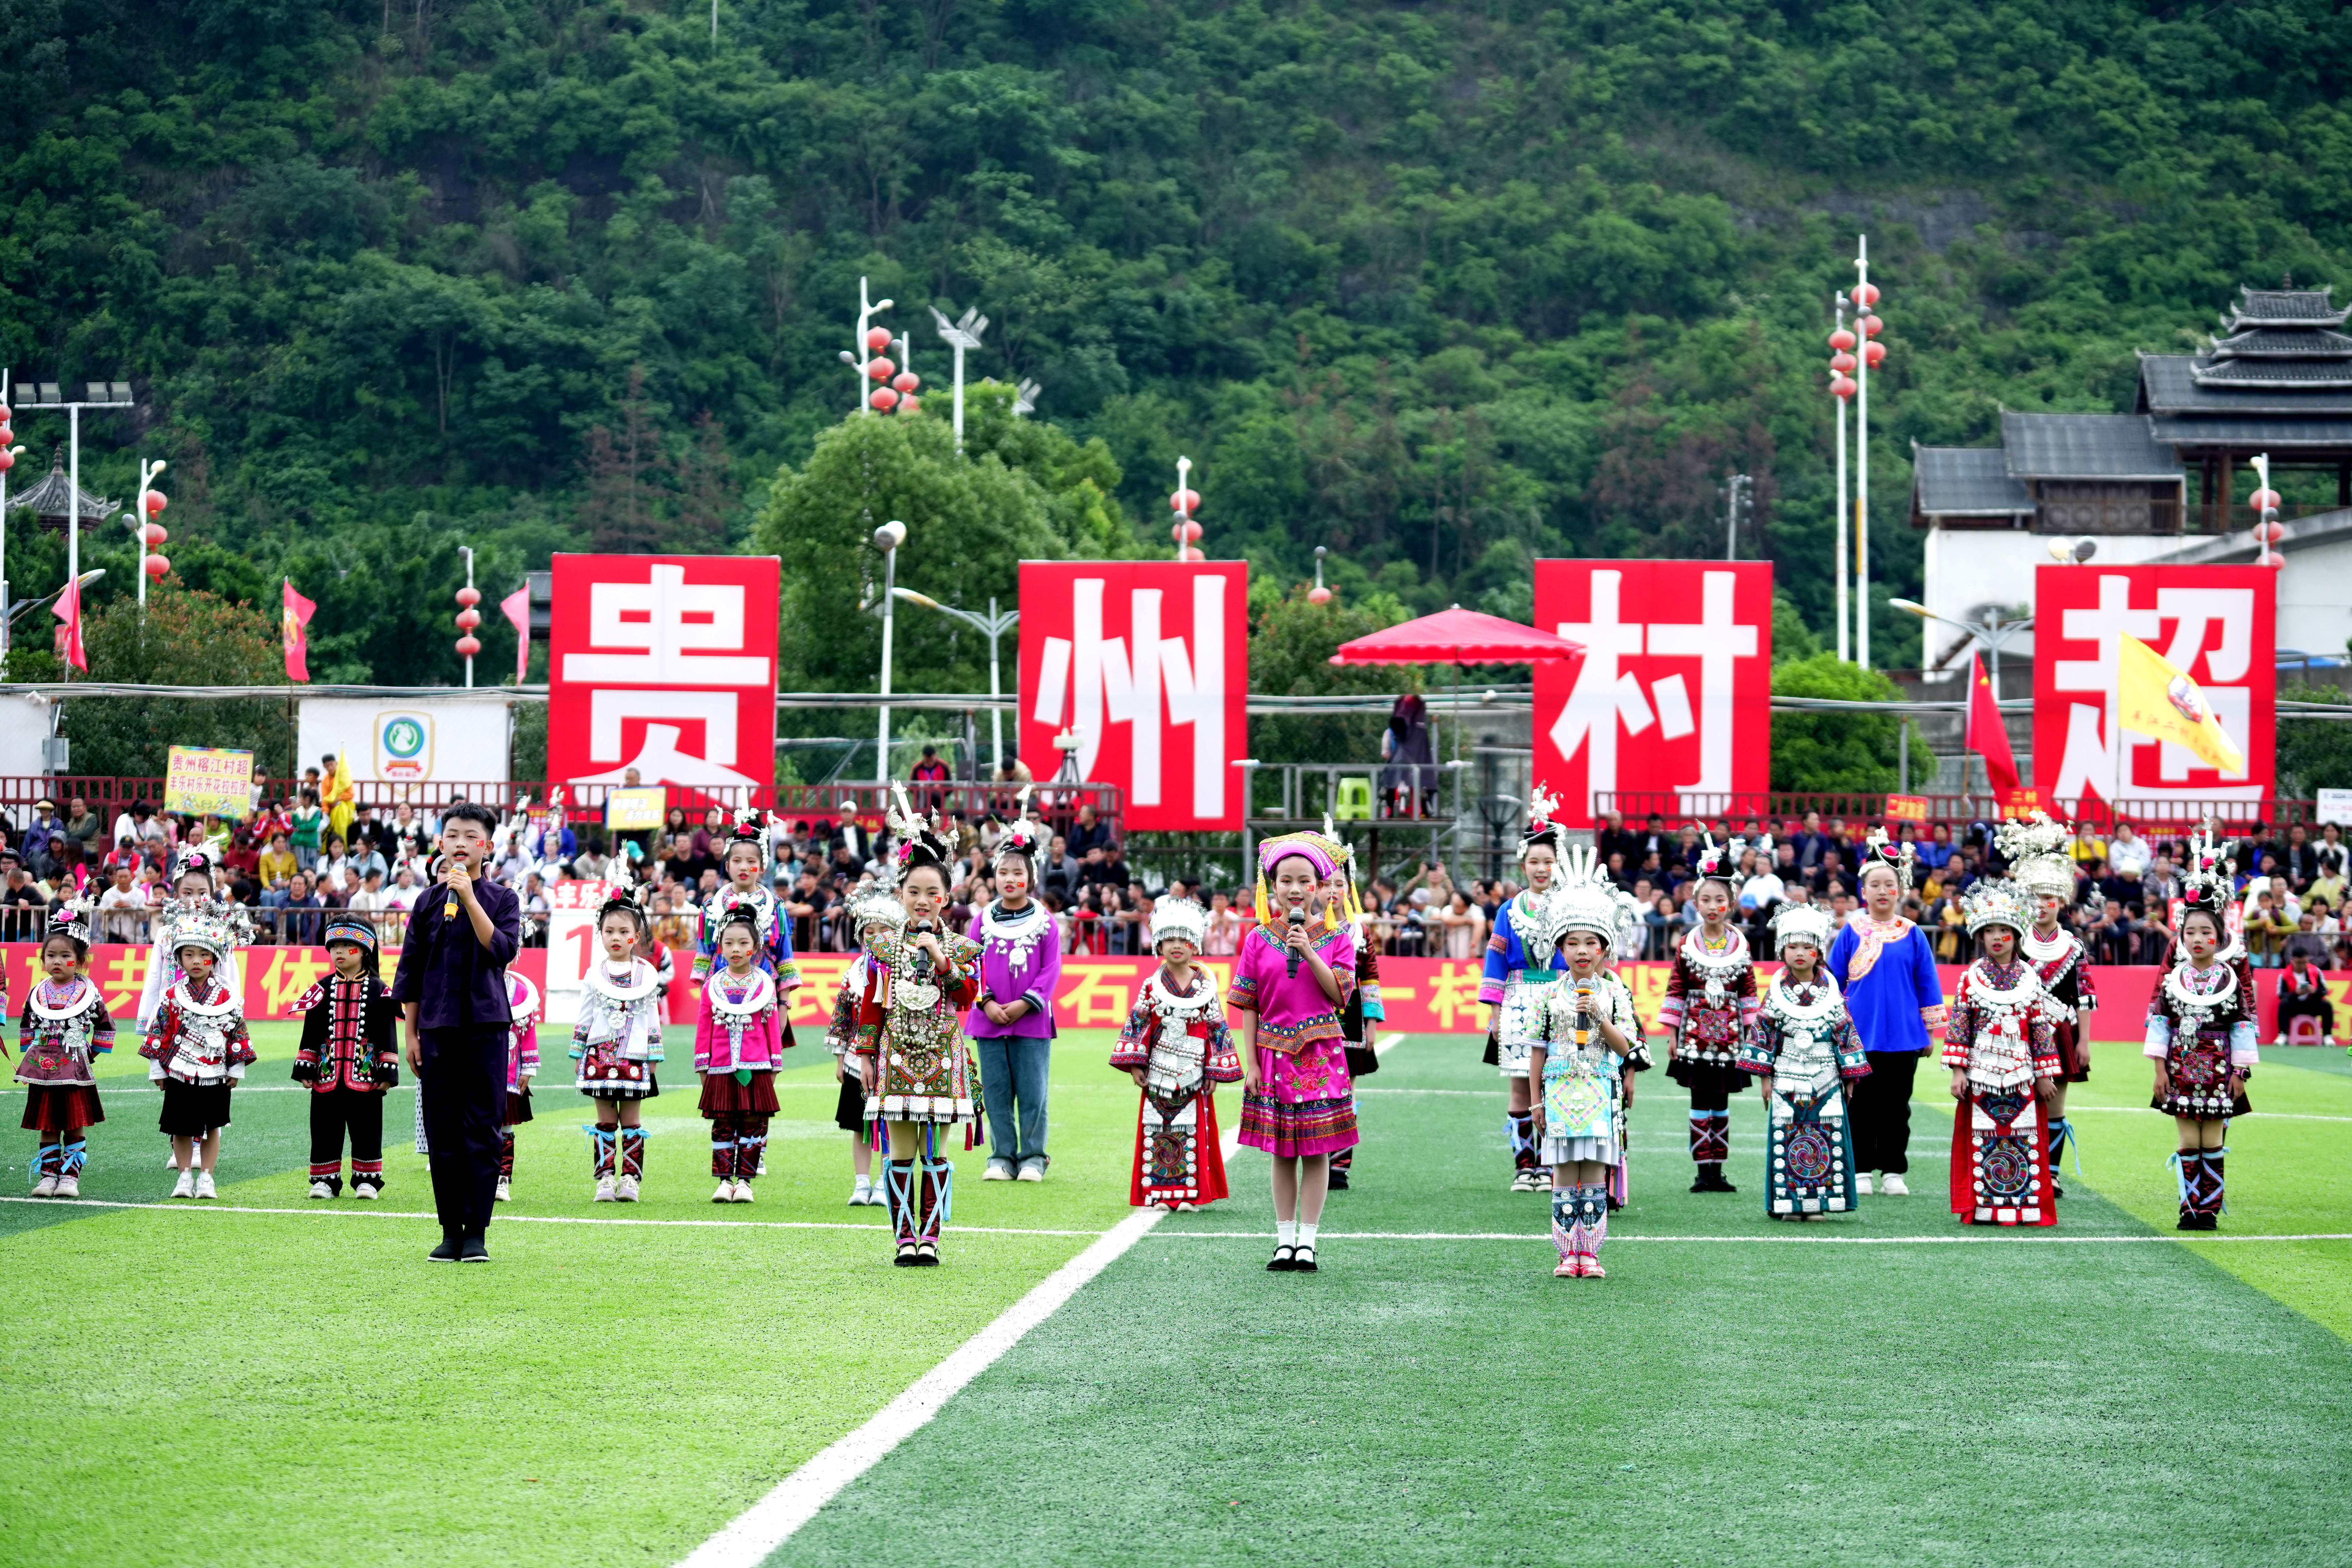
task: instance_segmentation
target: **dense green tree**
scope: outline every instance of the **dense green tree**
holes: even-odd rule
[[[84,630],[89,679],[103,681],[226,686],[283,684],[284,668],[278,623],[275,617],[205,593],[184,589],[154,593],[143,613],[132,601],[120,599],[90,616]],[[291,776],[295,731],[290,702],[268,699],[217,700],[93,698],[65,703],[61,732],[70,740],[75,772],[137,776],[163,775],[170,746],[224,747],[252,751],[260,765]]]
[[[1895,790],[1899,782],[1900,719],[1884,712],[1780,712],[1773,714],[1770,788],[1786,791],[1875,793]],[[1832,650],[1776,665],[1772,674],[1773,695],[1864,701],[1899,700],[1903,694],[1885,674],[1839,661]],[[1932,765],[1915,731],[1913,759],[1915,768]]]

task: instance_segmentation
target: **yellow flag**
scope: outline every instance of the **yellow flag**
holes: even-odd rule
[[[2243,775],[2247,763],[2242,748],[2223,731],[2200,689],[2189,677],[2137,637],[2121,634],[2118,664],[2118,719],[2122,729],[2179,745],[2224,773]]]

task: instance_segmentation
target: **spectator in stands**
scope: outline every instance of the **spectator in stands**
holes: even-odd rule
[[[2273,968],[2283,966],[2286,940],[2297,930],[2296,923],[2286,915],[2273,889],[2266,886],[2256,891],[2253,908],[2247,912],[2242,937],[2254,968]]]
[[[63,829],[67,836],[82,845],[86,858],[94,863],[102,858],[104,848],[101,844],[103,826],[100,817],[81,797],[69,798]]]
[[[145,942],[148,903],[135,883],[132,868],[119,863],[111,868],[110,883],[99,899],[100,942],[134,944]]]
[[[2319,969],[2326,961],[2326,940],[2315,938],[2313,948],[2294,947],[2278,986],[2274,1046],[2286,1045],[2294,1018],[2308,1016],[2317,1020],[2323,1044],[2331,1048],[2335,1046],[2333,1007],[2326,978]],[[2301,942],[2304,937],[2299,933],[2294,942]]]
[[[277,941],[288,945],[316,945],[321,917],[310,911],[320,910],[326,906],[314,890],[309,875],[298,871],[272,907],[265,899],[265,907],[273,909]]]
[[[2318,847],[2310,841],[2307,827],[2298,823],[2289,827],[2287,840],[2278,854],[2278,868],[2293,888],[2300,889],[2307,887],[2319,874]]]
[[[23,862],[37,875],[46,876],[52,873],[57,863],[55,840],[63,837],[63,825],[57,819],[55,803],[45,797],[36,802],[32,821],[27,824],[20,836],[17,848]]]
[[[2136,881],[2147,874],[2152,856],[2151,848],[2147,840],[2138,836],[2128,821],[2118,818],[2105,858],[2113,874],[2118,877]]]
[[[921,755],[911,770],[910,778],[919,784],[944,785],[951,781],[951,769],[939,755],[936,744],[926,742],[921,749]],[[937,813],[947,800],[946,791],[940,787],[913,791],[919,811]]]
[[[307,873],[314,868],[319,858],[327,820],[317,789],[305,787],[292,814],[291,845],[299,869]]]

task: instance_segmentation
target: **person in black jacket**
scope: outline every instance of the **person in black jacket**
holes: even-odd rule
[[[520,949],[520,900],[514,892],[480,876],[498,821],[489,808],[467,801],[450,807],[442,819],[439,887],[418,900],[401,953],[393,991],[404,1011],[407,1060],[419,1078],[436,1210],[445,1238],[428,1256],[434,1261],[488,1261],[485,1233],[493,1207],[502,1140],[510,1011],[504,971]]]
[[[344,1142],[349,1136],[353,1197],[365,1200],[378,1198],[383,1184],[382,1144],[384,1095],[398,1083],[397,1022],[401,1010],[380,974],[376,932],[365,917],[338,914],[328,921],[324,940],[335,970],[293,1003],[291,1010],[303,1017],[303,1031],[291,1077],[310,1087],[310,1198],[327,1200],[340,1194]]]

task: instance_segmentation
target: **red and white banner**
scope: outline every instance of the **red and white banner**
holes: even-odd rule
[[[1244,780],[1233,762],[1247,756],[1248,637],[1246,563],[1186,562],[1024,562],[1021,578],[1019,753],[1041,784],[1055,776],[1064,763],[1055,738],[1066,729],[1078,742],[1072,754],[1078,780],[1113,784],[1123,792],[1122,820],[1127,827],[1156,830],[1239,829],[1244,815]]]
[[[1534,675],[1535,781],[1562,800],[1560,818],[1571,826],[1591,826],[1594,793],[1646,795],[1643,809],[1704,817],[1727,810],[1722,795],[1766,791],[1769,783],[1772,564],[1689,561],[1539,560],[1535,563],[1534,599],[1537,626],[1584,645],[1581,665],[1537,664]]]
[[[773,778],[780,563],[775,557],[556,554],[552,563],[548,774],[561,783],[767,788]]]
[[[2208,803],[2252,811],[2271,794],[2274,781],[2276,575],[2258,566],[2046,565],[2036,569],[2033,779],[2061,806],[2070,809],[2089,795],[2142,811]],[[2246,754],[2247,772],[2226,776],[2180,746],[2123,731],[2120,755],[2116,749],[2118,650],[2123,634],[2146,642],[2200,685],[2221,726]]]

